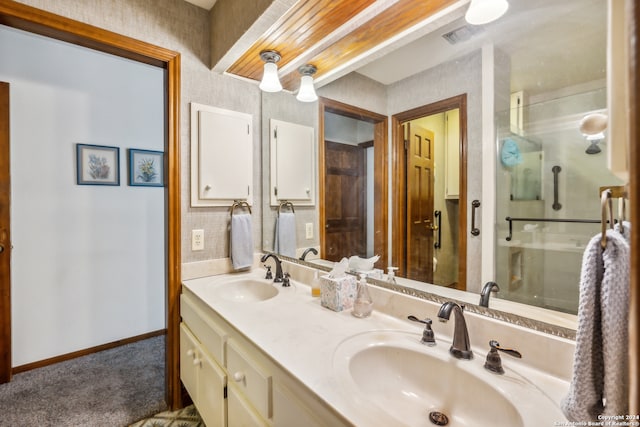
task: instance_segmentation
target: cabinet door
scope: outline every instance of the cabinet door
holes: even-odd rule
[[[224,392],[226,384],[226,375],[218,365],[205,354],[203,352],[200,361],[200,370],[198,378],[198,402],[197,409],[201,416],[207,427],[226,427],[227,415]]]
[[[280,200],[292,201],[295,205],[315,205],[315,178],[316,174],[315,159],[314,129],[312,127],[271,119],[270,124],[270,154],[271,206],[279,205]]]
[[[242,397],[242,393],[233,385],[229,385],[228,390],[228,427],[265,427],[269,425],[256,413],[255,413],[250,404],[245,401]]]
[[[253,156],[252,115],[199,104],[191,103],[191,206],[230,206],[234,200],[243,200],[252,205]]]
[[[180,377],[185,388],[194,401],[197,394],[197,353],[198,345],[196,340],[185,325],[181,323],[180,328]]]
[[[206,353],[203,348],[183,322],[180,326],[180,353],[181,357],[180,370],[180,375],[182,382],[193,401],[207,427],[226,427],[226,407],[225,396],[226,376],[224,372]]]

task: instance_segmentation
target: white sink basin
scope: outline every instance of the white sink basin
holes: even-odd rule
[[[357,335],[344,341],[336,350],[333,363],[336,374],[345,387],[345,393],[353,395],[359,405],[370,405],[371,418],[380,421],[385,416],[392,425],[425,426],[438,425],[480,427],[523,427],[549,425],[565,419],[557,406],[543,393],[529,381],[506,368],[508,372],[501,376],[486,371],[483,367],[485,354],[476,354],[474,361],[458,360],[449,354],[450,343],[441,342],[435,347],[428,347],[419,343],[420,334],[397,331],[378,331]],[[442,420],[440,413],[447,417],[447,424],[437,424],[429,418]]]
[[[251,278],[241,278],[237,279],[232,279],[220,284],[216,285],[215,291],[216,296],[232,302],[256,302],[268,300],[278,295],[279,291],[270,281],[262,280]]]

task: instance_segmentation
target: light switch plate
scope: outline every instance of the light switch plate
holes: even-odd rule
[[[306,235],[306,239],[313,239],[313,234],[314,236],[313,229],[313,223],[306,223],[305,225]]]
[[[204,250],[204,230],[200,229],[195,229],[193,230],[192,231],[192,251],[197,251]]]

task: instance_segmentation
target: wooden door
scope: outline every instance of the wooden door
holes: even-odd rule
[[[406,221],[407,226],[406,247],[406,262],[407,278],[432,283],[433,279],[433,189],[434,148],[433,146],[434,136],[433,132],[411,123],[406,124],[408,138],[406,156],[406,181],[407,196]]]
[[[323,252],[323,257],[332,261],[339,261],[344,257],[349,257],[353,255],[366,256],[366,186],[365,151],[362,147],[325,141],[325,236]]]
[[[11,252],[10,231],[10,149],[9,126],[9,83],[0,82],[0,383],[5,383],[11,381],[11,318],[10,293],[11,287],[10,256]]]

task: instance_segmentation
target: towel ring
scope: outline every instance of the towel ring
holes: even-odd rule
[[[286,207],[290,207],[290,208],[293,214],[295,211],[294,207],[292,203],[288,201],[285,201],[281,202],[278,208],[278,212],[277,210],[278,215],[279,215],[283,206]]]
[[[611,228],[613,228],[613,209],[611,197],[612,192],[609,188],[601,192],[601,216],[602,214],[601,223],[601,244],[602,250],[606,248],[607,240],[606,233],[608,219],[610,222]],[[606,211],[608,206],[608,212]]]
[[[232,217],[234,213],[234,209],[237,207],[241,207],[239,208],[246,207],[251,215],[251,212],[252,214],[250,205],[245,201],[240,201],[236,200],[231,207],[231,215]]]
[[[618,211],[619,224],[620,232],[624,234],[624,223],[626,220],[626,198],[622,196],[619,200]]]

